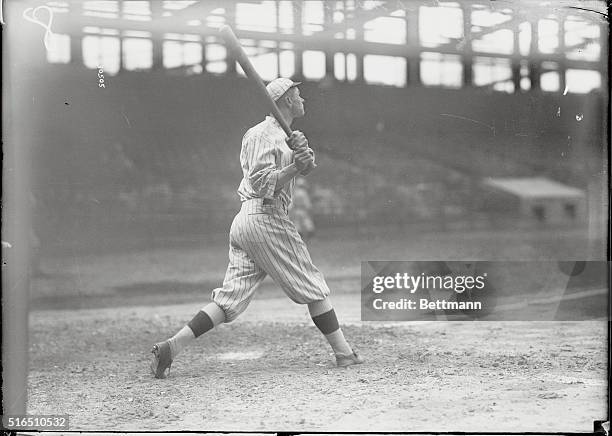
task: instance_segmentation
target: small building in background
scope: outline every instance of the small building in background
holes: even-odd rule
[[[518,219],[518,224],[538,224],[565,225],[580,224],[586,222],[586,194],[583,190],[554,181],[544,177],[526,177],[524,178],[487,178],[483,180],[484,193],[483,198],[483,209],[495,215],[502,215],[510,219]]]

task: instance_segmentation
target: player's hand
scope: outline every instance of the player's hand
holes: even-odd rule
[[[300,172],[314,164],[314,153],[311,149],[307,148],[303,148],[297,150],[294,155],[294,162],[297,168]]]
[[[300,131],[296,131],[298,130],[292,132],[290,136],[285,141],[292,150],[296,150],[308,147],[308,142],[304,134]]]
[[[305,149],[311,156],[314,164],[315,160],[315,154],[313,149],[309,147],[308,147]]]

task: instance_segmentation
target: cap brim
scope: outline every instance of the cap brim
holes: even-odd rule
[[[303,83],[301,82],[292,82],[294,83],[290,86],[293,87],[297,86]]]

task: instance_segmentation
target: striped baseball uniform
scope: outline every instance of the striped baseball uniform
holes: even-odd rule
[[[294,178],[275,194],[278,171],[293,162],[293,153],[285,141],[285,134],[278,122],[269,115],[265,120],[247,131],[243,139],[240,157],[243,175],[238,191],[242,204],[240,211],[233,220],[230,231],[229,263],[222,287],[212,291],[212,300],[225,311],[226,322],[231,322],[246,309],[257,288],[268,274],[295,303],[304,304],[325,299],[330,292],[322,274],[314,265],[305,244],[287,214],[294,183]]]

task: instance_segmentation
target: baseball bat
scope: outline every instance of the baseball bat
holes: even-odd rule
[[[226,46],[233,54],[237,62],[240,64],[246,75],[255,85],[258,93],[266,104],[269,110],[280,124],[283,130],[288,137],[292,134],[292,129],[284,118],[277,105],[268,93],[264,84],[261,78],[253,66],[243,49],[239,41],[230,26],[225,25],[218,29],[226,44]],[[308,174],[316,167],[315,163],[302,171],[303,176]]]

